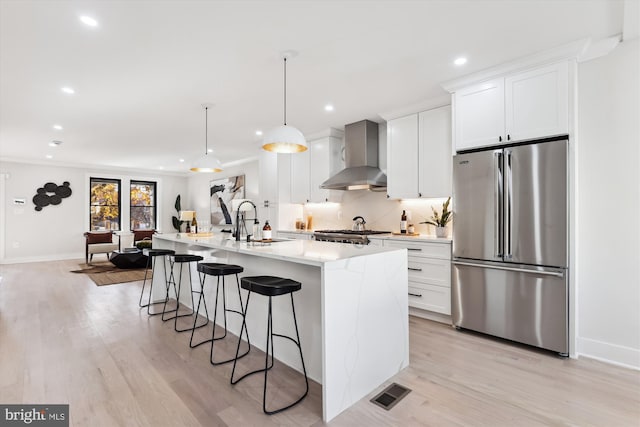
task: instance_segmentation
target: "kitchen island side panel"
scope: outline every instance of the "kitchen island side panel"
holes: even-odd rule
[[[374,390],[409,364],[408,306],[407,281],[407,258],[406,249],[389,253],[371,255],[326,263],[323,268],[323,278],[322,299],[324,356],[323,369],[323,385],[324,419],[328,421]]]

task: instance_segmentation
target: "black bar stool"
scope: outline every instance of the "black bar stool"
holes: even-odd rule
[[[175,255],[175,251],[167,249],[146,249],[142,252],[147,255],[147,263],[143,285],[141,292],[139,304],[140,308],[147,307],[147,315],[155,315],[162,314],[162,312],[152,313],[150,311],[150,306],[152,305],[165,303],[167,301],[159,301],[151,304],[151,298],[153,282],[153,277],[156,273],[157,257],[162,257],[166,288],[167,294],[169,287],[169,278],[167,275],[167,268],[166,264],[168,255]],[[150,282],[148,302],[145,304],[142,303],[147,277],[149,270],[153,273]]]
[[[301,289],[301,283],[290,279],[271,276],[256,276],[252,277],[244,277],[241,281],[242,288],[248,290],[247,302],[245,306],[243,324],[241,330],[246,328],[246,315],[248,308],[250,297],[252,292],[269,297],[268,307],[266,352],[264,368],[249,372],[234,380],[237,358],[234,361],[231,378],[231,384],[233,385],[250,375],[260,372],[264,372],[263,403],[263,411],[267,414],[275,414],[285,410],[299,403],[307,396],[309,388],[308,380],[301,347],[293,298],[293,293]],[[295,343],[298,348],[301,358],[306,387],[304,394],[294,402],[281,408],[270,411],[266,409],[267,377],[267,373],[273,366],[274,359],[273,352],[273,336],[285,338]],[[289,336],[274,333],[272,319],[272,297],[289,294],[291,298],[292,311],[296,334],[296,340]],[[269,349],[271,346],[271,362],[269,366]],[[238,354],[239,348],[239,343],[236,354]]]
[[[225,276],[235,274],[236,278],[238,296],[241,310],[243,305],[238,274],[245,270],[240,266],[231,264],[215,263],[199,263],[197,268],[201,275],[201,291],[197,309],[190,341],[190,347],[194,348],[206,343],[211,343],[210,352],[210,363],[213,365],[219,365],[233,361],[244,356],[249,353],[250,345],[248,331],[245,331],[247,340],[248,347],[245,353],[241,355],[236,354],[236,357],[221,361],[214,361],[214,342],[225,338],[227,334],[227,312],[239,314],[244,317],[244,312],[226,308],[226,295]],[[204,283],[208,275],[217,277],[217,282],[215,304],[213,322],[212,337],[195,344],[193,342],[196,322],[201,303],[204,299]],[[223,310],[224,334],[219,337],[215,337],[216,322],[218,307],[218,300],[220,293],[221,277],[222,279],[222,296]],[[238,341],[238,350],[242,339],[242,329]]]
[[[176,254],[169,257],[171,267],[170,280],[170,284],[173,284],[175,289],[175,264],[180,264],[179,274],[178,272],[179,278],[176,294],[176,308],[171,310],[167,310],[167,304],[169,300],[169,292],[170,286],[167,287],[167,292],[162,314],[161,318],[163,321],[174,320],[174,330],[177,332],[182,332],[191,330],[191,328],[178,329],[177,324],[178,317],[187,317],[192,316],[195,312],[195,307],[193,295],[195,293],[201,293],[201,291],[194,291],[190,263],[202,261],[203,257],[198,255],[188,254]],[[180,297],[182,281],[183,265],[186,264],[189,272],[189,282],[191,301],[191,313],[179,314]],[[206,322],[199,325],[193,325],[196,329],[208,325],[208,313],[205,301],[205,311],[207,314]],[[169,313],[175,313],[173,316],[169,317],[164,316]]]

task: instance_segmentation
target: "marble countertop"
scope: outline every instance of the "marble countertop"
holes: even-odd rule
[[[155,234],[152,239],[156,239],[199,246],[203,247],[228,251],[310,265],[321,266],[328,262],[346,260],[351,258],[388,252],[392,252],[405,249],[395,249],[371,245],[359,245],[317,241],[313,240],[292,240],[275,242],[268,244],[240,242],[230,239],[228,234],[214,233],[213,237],[190,237],[185,233]]]

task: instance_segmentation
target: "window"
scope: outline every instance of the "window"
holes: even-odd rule
[[[143,229],[155,229],[156,225],[156,182],[138,181],[132,181],[130,187],[130,230]]]
[[[121,207],[120,188],[120,180],[114,179],[90,178],[91,195],[90,200],[90,230],[120,230]]]

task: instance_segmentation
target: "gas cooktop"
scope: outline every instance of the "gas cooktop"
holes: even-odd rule
[[[389,234],[392,232],[388,231],[365,230],[360,231],[352,230],[316,230],[315,233],[323,233],[338,234],[361,235],[366,235],[385,234]]]

